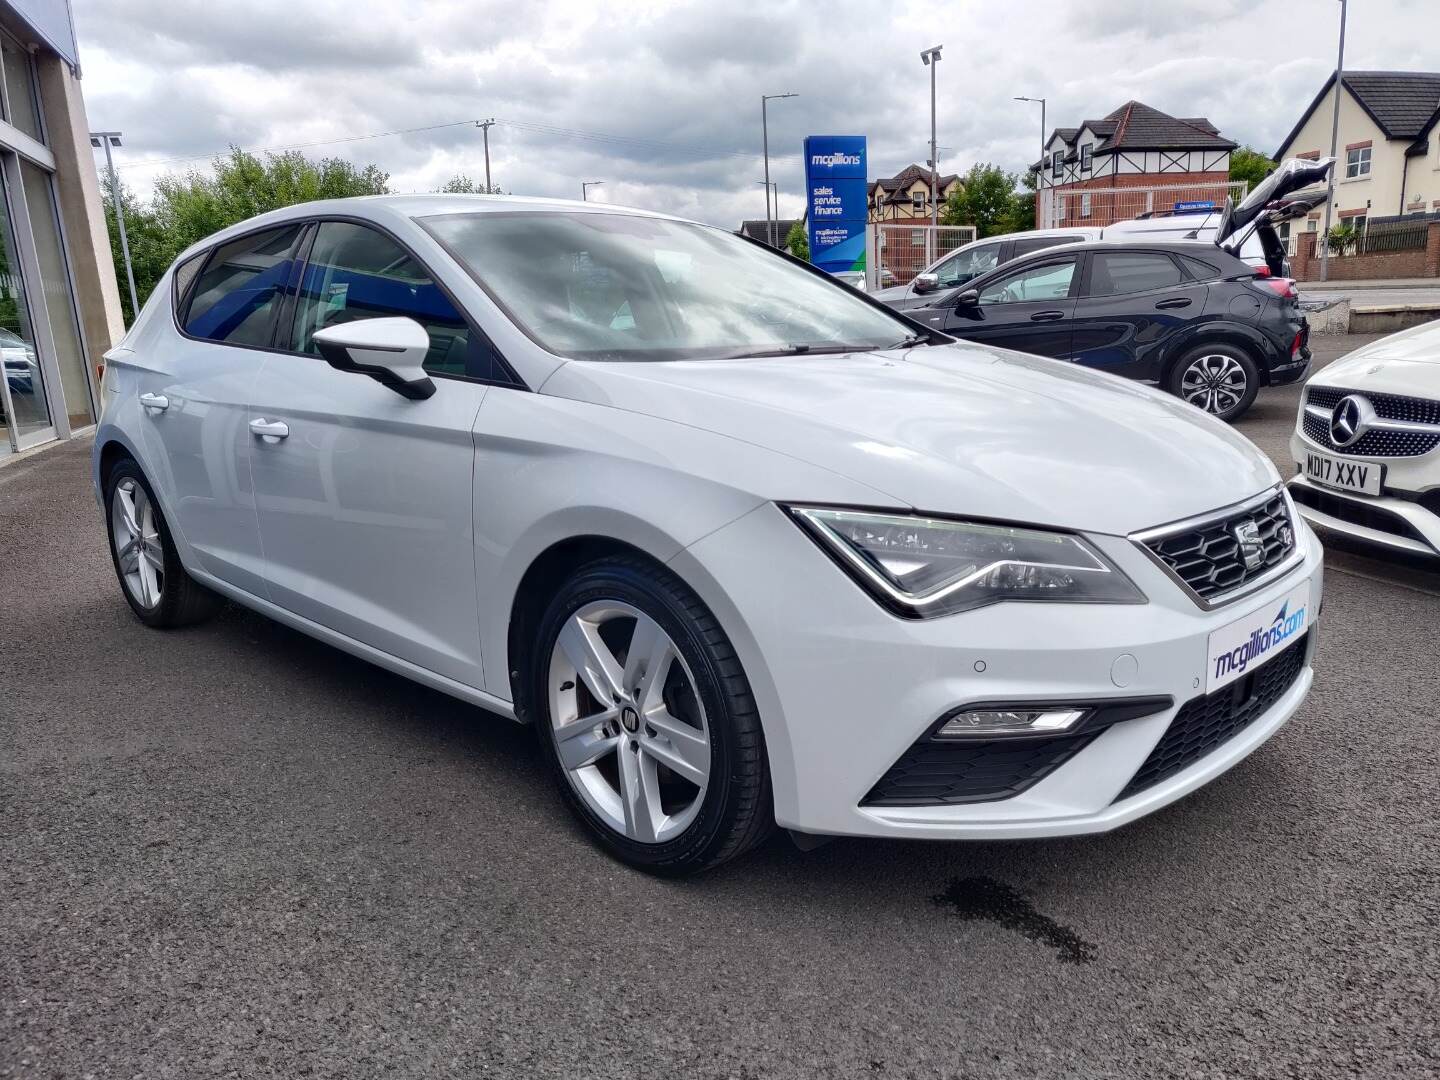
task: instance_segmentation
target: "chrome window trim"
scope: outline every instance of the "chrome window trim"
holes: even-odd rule
[[[1249,498],[1218,509],[1129,534],[1127,538],[1156,566],[1203,610],[1212,610],[1227,606],[1259,591],[1288,574],[1304,561],[1304,554],[1296,526],[1299,516],[1287,487],[1282,482]],[[1148,546],[1150,542],[1205,526],[1265,504],[1278,496],[1282,496],[1295,538],[1292,552],[1278,564],[1259,576],[1243,583],[1235,588],[1208,598],[1195,591],[1157,554]]]

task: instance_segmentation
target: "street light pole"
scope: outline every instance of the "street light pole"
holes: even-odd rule
[[[484,145],[485,176],[486,194],[492,193],[490,158],[488,143],[488,132],[490,127],[496,123],[494,117],[486,120],[476,122],[476,126],[482,130]]]
[[[1337,158],[1340,99],[1343,84],[1343,62],[1347,5],[1346,0],[1340,0],[1341,10],[1338,55],[1333,87],[1334,103],[1332,118],[1332,136],[1329,154],[1333,159]],[[1328,280],[1329,238],[1332,211],[1334,203],[1335,172],[1341,163],[1336,160],[1332,165],[1327,181],[1327,191],[1320,278],[1323,282]]]
[[[762,95],[762,133],[764,164],[764,179],[766,198],[766,234],[768,243],[772,248],[777,246],[774,230],[774,222],[772,214],[771,191],[768,150],[768,123],[767,108],[769,100],[799,97],[798,93],[785,93],[781,94]],[[778,203],[778,185],[776,191],[776,203]]]
[[[111,146],[120,147],[122,133],[117,131],[91,132],[89,136],[92,147],[104,149],[109,183],[114,207],[132,307],[131,319],[133,323],[139,312],[139,307],[133,273],[119,185],[112,158]]]
[[[938,163],[936,105],[936,71],[941,55],[942,44],[921,52],[922,62],[930,68],[931,114],[930,164],[931,168],[930,196],[932,216],[932,228],[929,234],[926,255],[927,264],[933,260],[938,240]]]
[[[605,182],[600,180],[582,181],[582,201],[588,201],[588,188],[591,186],[602,186]]]
[[[1046,141],[1046,114],[1047,98],[1040,97],[1014,96],[1014,100],[1028,102],[1037,102],[1041,104],[1040,121],[1040,147],[1041,151],[1036,179],[1037,203],[1037,227],[1044,227],[1038,216],[1039,198],[1043,182],[1045,171]]]

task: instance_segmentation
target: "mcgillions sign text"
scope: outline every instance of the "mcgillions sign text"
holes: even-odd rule
[[[1287,640],[1303,628],[1306,620],[1306,609],[1303,605],[1290,613],[1288,600],[1281,607],[1268,628],[1253,629],[1248,639],[1232,649],[1213,658],[1215,668],[1211,678],[1219,679],[1229,674],[1244,672],[1251,662]]]

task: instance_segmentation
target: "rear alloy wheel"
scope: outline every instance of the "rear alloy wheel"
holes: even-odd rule
[[[611,853],[632,865],[660,874],[681,875],[700,871],[743,853],[767,835],[774,821],[759,716],[749,686],[728,639],[704,604],[673,574],[640,558],[617,556],[583,567],[551,603],[538,629],[531,695],[542,748],[573,811]]]
[[[192,579],[182,565],[166,522],[149,485],[135,460],[124,458],[116,462],[106,478],[106,512],[112,560],[125,598],[136,615],[151,627],[173,627],[197,622],[212,615],[221,606],[221,598]]]
[[[1227,344],[1201,346],[1186,353],[1173,367],[1167,388],[1186,402],[1218,418],[1229,421],[1237,418],[1252,405],[1259,388],[1258,372],[1253,362],[1243,351]]]

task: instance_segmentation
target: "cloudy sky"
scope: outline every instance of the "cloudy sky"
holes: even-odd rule
[[[798,213],[802,198],[801,139],[811,133],[868,135],[872,178],[925,159],[929,122],[928,72],[917,56],[928,45],[946,45],[939,73],[939,137],[942,171],[960,171],[981,160],[1017,169],[1038,156],[1039,107],[1011,100],[1014,95],[1046,96],[1051,127],[1102,116],[1132,97],[1175,115],[1206,115],[1230,138],[1272,152],[1333,67],[1339,8],[1336,0],[1258,4],[1248,0],[961,0],[919,5],[778,0],[714,2],[502,0],[74,0],[91,127],[125,131],[124,179],[143,195],[161,172],[200,167],[231,144],[250,149],[302,147],[309,156],[336,155],[385,169],[395,191],[432,191],[457,172],[483,177],[481,137],[471,121],[491,117],[492,175],[507,192],[578,198],[581,180],[602,180],[607,201],[659,209],[734,228],[743,217],[763,217],[760,94],[798,92],[800,98],[771,103],[771,166],[784,214]],[[1346,67],[1440,71],[1435,0],[1359,0],[1351,3]]]

